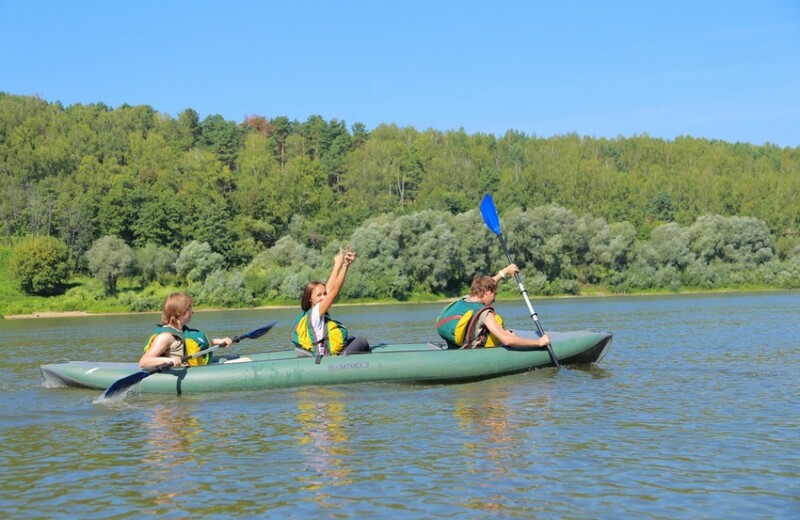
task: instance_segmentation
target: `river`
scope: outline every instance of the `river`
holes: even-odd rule
[[[458,386],[374,384],[185,396],[133,394],[121,401],[97,401],[98,391],[43,387],[39,365],[61,359],[136,360],[158,314],[0,320],[4,369],[0,374],[2,402],[0,433],[0,518],[130,518],[144,515],[168,518],[578,518],[800,518],[800,327],[800,292],[552,299],[533,301],[545,330],[599,329],[614,332],[612,348],[598,367],[548,369]],[[338,306],[333,313],[353,331],[373,341],[436,340],[433,322],[442,304]],[[295,309],[197,312],[191,324],[215,336],[243,334],[275,319],[279,324],[263,338],[243,341],[233,347],[241,355],[286,346]],[[532,328],[525,304],[517,299],[496,304],[508,327]]]

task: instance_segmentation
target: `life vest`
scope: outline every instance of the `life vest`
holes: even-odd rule
[[[294,345],[309,351],[319,356],[331,355],[337,355],[344,349],[348,336],[348,332],[346,328],[342,323],[332,319],[328,313],[322,316],[324,333],[324,338],[317,338],[311,322],[311,315],[313,308],[307,311],[301,312],[296,319],[291,339]]]
[[[207,349],[211,346],[208,338],[202,331],[184,326],[183,331],[179,331],[171,327],[162,325],[157,325],[154,329],[152,334],[144,348],[145,353],[149,349],[156,337],[160,334],[166,332],[170,334],[180,342],[180,346],[176,349],[171,348],[167,355],[172,356],[190,356],[196,353]],[[212,352],[189,360],[188,361],[189,366],[200,366],[208,364],[212,357]]]
[[[481,315],[494,309],[479,302],[469,302],[464,298],[460,298],[443,309],[436,321],[437,332],[447,343],[449,349],[469,348],[477,338],[477,343],[474,348],[493,347],[500,345],[500,341],[483,326],[476,331]],[[502,317],[494,313],[496,321],[502,326],[503,322]]]

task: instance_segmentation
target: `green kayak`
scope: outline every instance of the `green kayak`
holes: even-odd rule
[[[133,386],[141,392],[175,394],[274,389],[303,386],[348,384],[365,382],[432,383],[462,383],[513,374],[553,365],[546,349],[515,349],[503,347],[462,350],[447,350],[442,343],[374,345],[373,352],[358,355],[323,357],[319,362],[308,353],[296,349],[268,352],[243,356],[220,356],[204,367],[174,368],[150,375]],[[68,361],[40,366],[47,387],[78,387],[103,390],[122,378],[141,371],[137,363]],[[588,331],[549,332],[555,354],[562,365],[591,364],[600,362],[611,345],[612,333]],[[516,331],[520,335],[535,334]]]

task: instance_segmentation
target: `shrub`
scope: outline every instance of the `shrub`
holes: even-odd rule
[[[116,287],[119,277],[135,274],[136,265],[136,257],[133,249],[120,238],[115,236],[104,236],[96,241],[92,247],[86,254],[89,269],[93,276],[103,283],[107,295],[112,295],[116,293]]]
[[[29,295],[49,296],[62,291],[71,274],[71,265],[69,251],[67,245],[58,239],[50,236],[32,236],[22,240],[13,248],[10,263],[11,272],[19,281],[20,287],[23,292]]]

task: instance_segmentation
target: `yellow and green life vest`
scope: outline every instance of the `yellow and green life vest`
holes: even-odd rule
[[[460,298],[443,309],[436,321],[437,332],[446,342],[449,349],[492,347],[500,345],[499,340],[484,327],[477,327],[480,320],[480,316],[489,311],[494,312],[494,309],[479,302],[469,302],[464,298]],[[497,322],[502,326],[503,322],[502,318],[495,313],[494,315]]]
[[[171,349],[166,355],[173,356],[177,355],[184,356],[190,356],[196,353],[207,349],[211,346],[208,338],[202,331],[184,326],[183,331],[179,331],[171,327],[159,324],[154,329],[152,334],[144,348],[145,353],[149,349],[156,337],[160,334],[166,332],[170,334],[180,342],[179,350]],[[200,366],[208,364],[212,357],[213,353],[207,353],[207,354],[191,359],[187,362],[191,366]]]
[[[311,323],[311,316],[312,309],[300,313],[296,319],[291,340],[295,346],[309,351],[318,356],[333,355],[338,355],[345,347],[348,337],[348,332],[345,326],[341,323],[331,318],[327,312],[322,316],[324,333],[324,338],[317,338]]]

